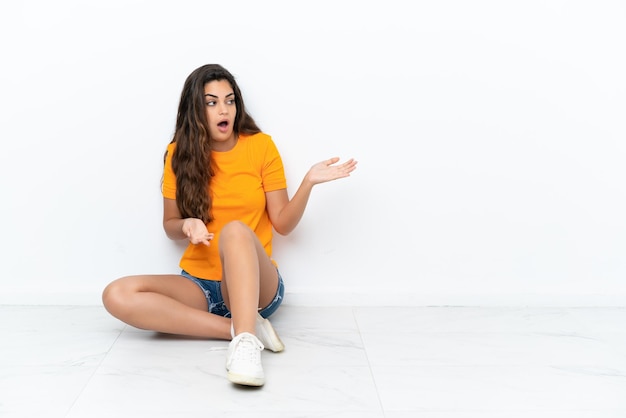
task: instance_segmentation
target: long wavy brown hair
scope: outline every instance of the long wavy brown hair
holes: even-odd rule
[[[171,142],[177,144],[172,157],[172,168],[176,178],[176,200],[178,208],[183,218],[199,218],[206,224],[210,223],[213,219],[211,212],[212,202],[209,187],[214,174],[213,163],[211,156],[212,142],[205,109],[204,85],[210,82],[225,80],[229,82],[234,92],[237,113],[234,122],[234,132],[237,138],[240,134],[253,134],[261,131],[253,119],[246,111],[242,95],[233,75],[219,64],[208,64],[198,68],[191,73],[186,80],[183,87],[178,108],[175,133]]]

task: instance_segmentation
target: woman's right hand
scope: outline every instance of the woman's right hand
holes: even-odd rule
[[[208,246],[210,245],[210,241],[214,238],[214,234],[208,231],[203,221],[197,218],[187,218],[183,220],[182,231],[184,235],[188,238],[189,242],[195,245],[202,244]]]

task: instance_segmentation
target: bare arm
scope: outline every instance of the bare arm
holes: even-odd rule
[[[173,240],[180,240],[187,239],[193,244],[203,244],[208,246],[213,238],[213,233],[208,232],[206,227],[202,220],[195,218],[189,218],[183,219],[178,208],[175,199],[164,198],[163,222],[163,226],[167,236]]]
[[[339,161],[339,158],[335,157],[315,164],[311,167],[291,200],[289,198],[286,189],[278,190],[266,193],[267,209],[270,220],[276,232],[282,235],[286,235],[293,231],[301,219],[309,199],[309,198],[314,185],[350,176],[350,173],[356,169],[357,162],[352,158],[344,163],[337,165],[333,165]]]

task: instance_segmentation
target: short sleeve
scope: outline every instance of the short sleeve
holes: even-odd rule
[[[281,157],[277,148],[271,137],[267,136],[264,164],[263,165],[262,171],[263,191],[268,192],[285,188],[287,187],[283,164]]]
[[[176,178],[172,168],[172,157],[175,147],[175,142],[168,145],[166,153],[164,166],[162,186],[162,193],[164,198],[176,200]]]

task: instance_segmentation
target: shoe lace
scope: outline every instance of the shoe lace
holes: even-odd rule
[[[235,337],[235,347],[233,355],[236,359],[247,361],[251,361],[256,363],[260,361],[258,353],[264,349],[264,345],[256,337],[251,334],[247,333],[242,333]]]

